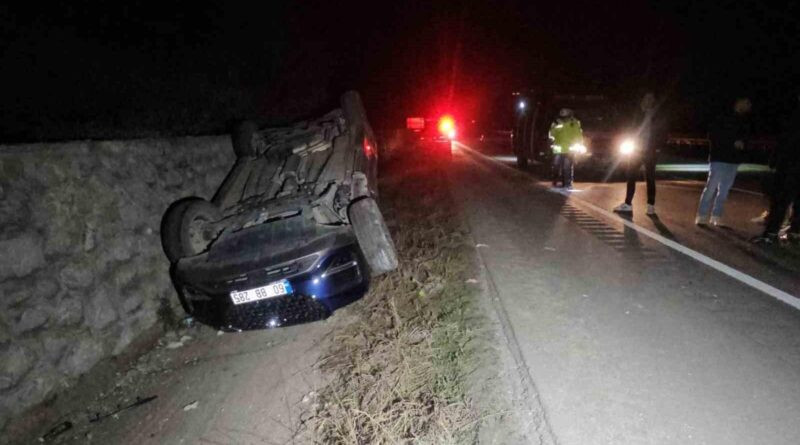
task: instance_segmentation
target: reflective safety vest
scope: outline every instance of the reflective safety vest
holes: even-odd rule
[[[567,153],[571,145],[578,143],[582,143],[583,139],[583,135],[579,119],[572,117],[563,120],[559,117],[551,126],[549,132],[549,137],[551,141],[551,147],[554,154]]]

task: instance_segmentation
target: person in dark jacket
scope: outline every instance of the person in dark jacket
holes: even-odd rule
[[[766,226],[763,235],[752,240],[756,242],[772,243],[778,240],[780,230],[790,204],[794,208],[787,236],[791,241],[800,241],[800,216],[797,211],[800,207],[800,105],[788,121],[776,148],[774,159],[775,168],[773,190],[766,222]]]
[[[621,213],[629,213],[633,211],[632,202],[640,169],[643,164],[647,190],[647,205],[646,214],[655,215],[655,198],[656,194],[655,177],[655,171],[658,149],[666,142],[667,136],[666,123],[663,118],[663,113],[657,113],[658,107],[655,94],[648,91],[643,97],[635,118],[636,126],[636,135],[628,142],[631,146],[626,165],[627,188],[625,201],[612,210]]]
[[[724,114],[717,118],[710,127],[709,136],[710,145],[709,164],[709,173],[706,185],[701,195],[695,222],[698,226],[710,223],[714,225],[722,225],[722,219],[725,201],[736,177],[738,167],[741,162],[749,134],[749,122],[747,118],[752,106],[751,101],[747,98],[739,98],[734,102],[733,113]]]

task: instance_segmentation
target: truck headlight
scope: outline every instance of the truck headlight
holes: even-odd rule
[[[636,149],[636,142],[632,139],[625,139],[620,143],[619,150],[621,154],[626,155],[631,155]]]

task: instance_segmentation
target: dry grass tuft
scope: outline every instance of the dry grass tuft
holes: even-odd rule
[[[473,294],[464,284],[470,269],[470,252],[442,173],[442,161],[421,163],[408,158],[393,164],[383,177],[381,205],[398,249],[400,267],[396,272],[375,280],[369,294],[355,306],[360,320],[333,334],[328,355],[321,361],[320,367],[335,376],[329,386],[320,391],[315,410],[308,424],[313,427],[320,443],[382,444],[407,443],[468,443],[476,441],[477,412],[465,394],[465,378],[475,363],[474,351],[469,347],[474,331],[468,326],[480,324],[472,308]]]

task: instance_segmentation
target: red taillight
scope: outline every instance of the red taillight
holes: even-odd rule
[[[441,117],[439,121],[438,128],[441,134],[449,138],[450,139],[454,139],[456,135],[456,131],[455,122],[453,118],[448,115],[444,115],[446,116]]]
[[[420,131],[424,129],[425,125],[425,119],[421,117],[410,117],[406,118],[406,128],[416,131]]]
[[[367,137],[364,137],[363,144],[363,148],[364,152],[367,157],[370,157],[374,155],[374,148],[373,146]]]

